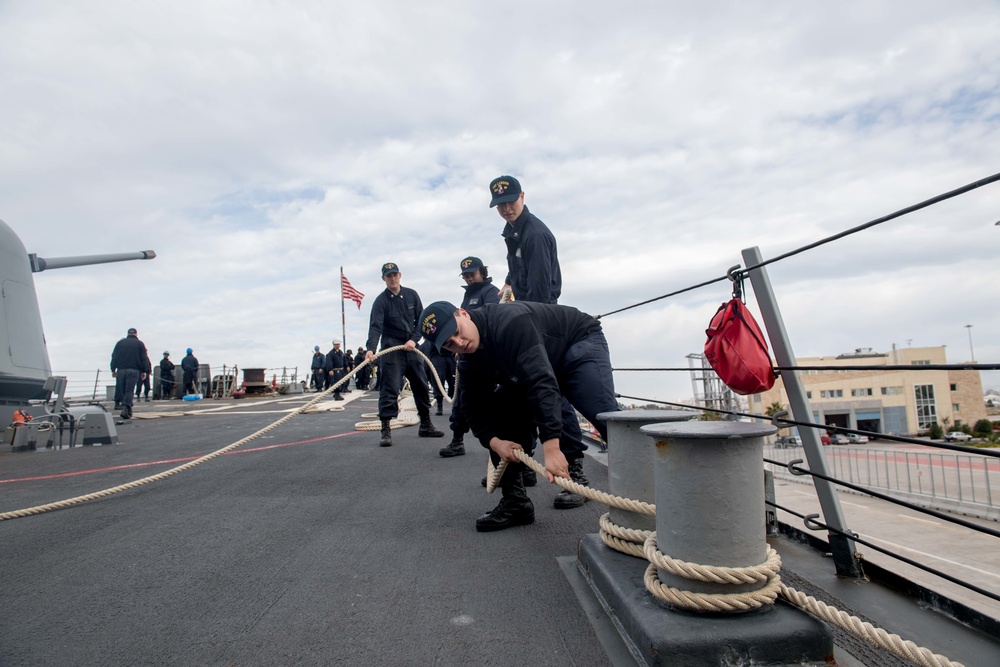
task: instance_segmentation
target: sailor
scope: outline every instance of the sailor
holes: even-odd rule
[[[597,418],[598,413],[617,410],[608,346],[598,319],[569,306],[517,302],[486,306],[474,311],[457,308],[448,302],[434,302],[420,313],[420,333],[440,348],[459,354],[459,402],[475,436],[489,451],[494,464],[507,460],[508,466],[500,482],[503,497],[497,507],[477,519],[476,528],[480,531],[493,531],[534,522],[533,506],[527,495],[521,474],[524,467],[512,452],[521,448],[531,455],[536,431],[542,443],[546,471],[550,482],[557,476],[575,480],[572,469],[577,466],[582,477],[582,459],[568,459],[560,449],[563,398],[582,413],[606,440],[606,423]]]
[[[401,273],[397,264],[389,262],[382,266],[382,278],[387,288],[376,298],[372,307],[365,359],[373,359],[380,339],[383,349],[405,344],[405,351],[379,357],[382,363],[378,369],[378,382],[380,387],[378,416],[381,422],[381,433],[380,446],[387,447],[392,445],[390,421],[398,415],[398,399],[404,376],[410,381],[420,421],[418,437],[443,437],[444,433],[435,429],[430,418],[430,402],[427,379],[423,367],[423,360],[416,355],[408,353],[415,349],[421,335],[418,323],[423,306],[417,291],[401,286]]]
[[[473,311],[485,305],[499,303],[499,291],[489,276],[488,269],[478,257],[470,256],[463,259],[460,263],[460,274],[466,284],[464,288],[465,292],[461,307],[468,311]],[[453,457],[465,454],[464,441],[464,436],[469,430],[468,422],[462,417],[457,392],[453,396],[454,400],[450,418],[450,428],[453,434],[452,441],[438,452],[441,457]]]
[[[326,357],[327,387],[333,386],[345,377],[347,364],[345,354],[341,349],[341,343],[338,341],[332,341],[333,348],[327,353]],[[340,386],[334,392],[334,400],[339,401],[345,400],[342,398]]]
[[[455,362],[455,355],[448,352],[440,353],[435,346],[427,341],[419,345],[419,350],[427,356],[447,394],[450,399],[454,396]],[[443,399],[444,395],[438,383],[428,374],[430,387],[436,406],[436,415],[443,415]]]
[[[317,392],[322,392],[325,387],[325,379],[327,375],[326,370],[327,357],[321,352],[320,348],[317,344],[314,348],[314,353],[311,362],[311,368],[313,383]]]
[[[186,355],[182,360],[181,365],[183,373],[183,379],[184,395],[194,394],[198,394],[197,379],[200,365],[198,360],[193,354],[193,348],[186,348]]]
[[[368,390],[368,383],[371,372],[370,366],[366,366],[359,371],[355,377],[355,386],[360,390]],[[363,348],[359,347],[358,351],[354,358],[354,366],[356,367],[365,361],[365,351]]]
[[[142,341],[138,339],[136,328],[129,328],[126,337],[119,340],[113,350],[110,363],[112,375],[116,380],[116,397],[120,396],[122,405],[120,415],[123,420],[132,418],[133,397],[137,383],[149,375],[150,369],[147,349]]]
[[[136,384],[135,393],[136,402],[137,401],[144,396],[144,402],[149,402],[150,398],[151,384],[151,373],[147,372],[145,376]],[[151,363],[147,355],[145,362],[145,367],[151,369]]]
[[[159,363],[160,373],[160,399],[167,400],[172,398],[174,383],[173,373],[175,366],[171,360],[169,351],[163,351],[163,357]]]
[[[561,292],[561,275],[555,237],[546,225],[529,211],[524,203],[525,195],[518,180],[512,176],[504,175],[496,178],[490,183],[491,205],[507,223],[502,232],[507,248],[508,273],[501,291],[501,301],[508,301],[508,295],[517,300],[556,305]],[[581,461],[587,448],[573,407],[563,400],[563,432],[560,439],[560,446],[567,459]],[[570,509],[581,506],[587,501],[583,496],[564,490],[553,499],[556,509]],[[582,475],[582,466],[574,464],[570,467],[576,483],[587,486],[587,480]],[[530,486],[533,473],[527,469],[526,477]]]

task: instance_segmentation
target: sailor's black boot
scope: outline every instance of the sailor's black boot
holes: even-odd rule
[[[381,419],[381,438],[379,443],[380,447],[388,447],[392,446],[391,428],[390,425],[391,419]]]
[[[570,509],[579,507],[586,503],[588,499],[583,496],[564,489],[554,498],[554,507],[557,509]],[[567,457],[569,472],[572,481],[583,486],[589,486],[589,482],[584,473],[582,464],[583,456],[582,454],[572,458]]]
[[[418,431],[418,437],[443,437],[444,435],[443,431],[436,430],[431,422],[429,414],[420,417],[420,423]]]
[[[436,398],[436,415],[443,415],[443,398]]]
[[[463,435],[455,430],[452,441],[445,447],[438,451],[441,457],[452,457],[464,455],[465,451]]]
[[[509,464],[500,482],[502,497],[499,504],[491,511],[479,517],[476,521],[476,529],[480,532],[488,532],[501,530],[515,526],[531,524],[534,520],[534,513],[533,504],[526,494],[521,475],[523,464]]]

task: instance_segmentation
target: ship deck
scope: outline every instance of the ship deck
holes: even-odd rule
[[[163,480],[77,506],[0,523],[0,576],[2,583],[0,665],[533,665],[628,665],[637,663],[574,565],[580,538],[594,532],[605,507],[593,502],[574,510],[555,511],[551,502],[559,489],[545,482],[529,491],[536,508],[536,524],[494,533],[476,533],[473,519],[497,503],[481,486],[486,454],[467,438],[468,455],[446,460],[436,454],[448,440],[419,438],[415,427],[395,430],[393,448],[377,447],[378,432],[358,431],[354,425],[375,410],[375,394],[354,391],[338,411],[304,414],[234,451]],[[221,448],[259,430],[313,396],[263,400],[137,403],[136,418],[119,426],[119,444],[0,454],[0,511],[10,511],[79,496],[158,473]],[[828,558],[792,538],[770,538],[783,557],[785,572],[802,586],[813,586],[885,627],[966,665],[1000,664],[999,638],[961,624],[879,584],[838,579]],[[895,664],[838,639],[837,665]],[[585,459],[585,470],[595,488],[607,489],[607,470],[599,456]],[[434,417],[436,426],[447,432],[445,417]]]

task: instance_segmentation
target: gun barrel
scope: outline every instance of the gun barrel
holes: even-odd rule
[[[31,262],[31,269],[34,274],[49,269],[56,269],[133,260],[146,260],[155,258],[156,254],[152,249],[138,252],[114,254],[94,255],[71,257],[63,257],[46,259],[33,254],[29,255]]]

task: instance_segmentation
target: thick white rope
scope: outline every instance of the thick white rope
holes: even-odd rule
[[[780,583],[780,557],[770,546],[766,546],[767,560],[762,564],[746,567],[705,566],[670,558],[657,549],[655,532],[624,528],[611,522],[609,513],[600,518],[601,537],[606,545],[623,553],[650,561],[644,575],[644,585],[653,596],[679,607],[700,612],[719,612],[736,613],[752,610],[774,602],[778,596],[820,619],[833,624],[873,645],[924,667],[963,667],[963,665],[868,623]],[[741,585],[764,583],[760,589],[741,593],[709,594],[679,590],[659,582],[658,569],[662,569],[676,576],[706,582]],[[558,486],[615,508],[655,517],[655,505],[612,495],[558,477],[554,480]],[[544,467],[521,450],[515,450],[515,456],[538,474],[546,474]],[[498,481],[507,463],[502,461],[495,474]]]

